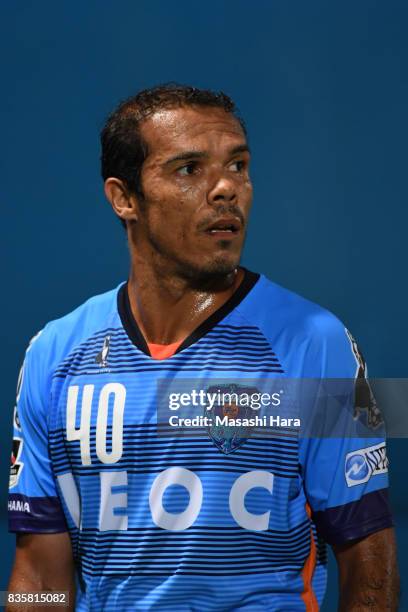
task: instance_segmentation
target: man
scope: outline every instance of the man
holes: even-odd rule
[[[28,348],[18,391],[10,498],[10,529],[18,533],[16,557],[9,591],[70,591],[72,603],[76,581],[76,610],[318,610],[325,591],[326,559],[322,537],[333,546],[340,570],[340,610],[396,610],[398,585],[394,536],[387,498],[386,463],[367,466],[371,447],[383,452],[384,440],[300,439],[293,430],[273,437],[249,436],[234,440],[205,427],[205,436],[165,436],[156,430],[161,381],[228,379],[253,380],[268,378],[354,378],[358,366],[351,342],[342,324],[330,313],[238,265],[253,195],[248,166],[250,155],[244,126],[229,98],[222,94],[171,84],[144,91],[117,107],[102,132],[102,170],[107,198],[127,231],[131,263],[129,281],[109,293],[93,298],[63,319],[49,323]]]

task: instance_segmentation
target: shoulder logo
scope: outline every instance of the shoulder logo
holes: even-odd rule
[[[14,427],[19,431],[21,431],[21,424],[18,413],[17,404],[14,409],[13,422]]]
[[[105,368],[107,367],[107,363],[110,347],[110,342],[111,336],[107,335],[104,339],[103,345],[101,351],[97,354],[95,358],[95,362],[99,364],[101,367]]]
[[[10,476],[9,481],[9,488],[12,488],[17,485],[21,472],[23,468],[23,462],[19,461],[21,454],[23,446],[23,439],[15,437],[13,440],[12,450],[11,457]]]
[[[365,417],[367,428],[376,429],[384,423],[380,410],[378,406],[367,377],[367,368],[365,360],[355,340],[349,331],[345,327],[345,331],[350,342],[356,365],[354,395],[354,419],[357,420],[360,416]]]
[[[365,360],[358,346],[356,341],[352,335],[346,327],[345,331],[350,343],[357,367],[355,375],[356,378],[366,377],[367,373],[367,369]]]
[[[372,476],[388,472],[388,459],[386,455],[386,447],[384,442],[380,444],[350,452],[347,455],[345,461],[345,475],[347,486],[350,487],[367,482]]]

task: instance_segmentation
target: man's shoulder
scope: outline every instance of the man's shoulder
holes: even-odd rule
[[[278,356],[287,363],[290,355],[294,363],[303,362],[303,371],[309,376],[320,376],[322,371],[328,376],[345,378],[354,376],[356,365],[356,359],[352,349],[353,340],[342,321],[329,310],[271,281],[262,275],[250,297],[242,306],[240,313],[250,324],[256,326],[262,333]]]
[[[117,300],[119,286],[114,289],[90,298],[62,317],[49,321],[41,331],[34,337],[29,346],[29,351],[35,358],[54,366],[67,356],[74,348],[98,332],[102,332],[118,325]]]
[[[242,305],[241,312],[262,327],[266,334],[284,330],[287,334],[318,337],[327,337],[344,335],[344,324],[335,314],[328,309],[269,279],[261,274],[251,299]]]
[[[64,315],[47,323],[47,327],[59,333],[70,332],[78,326],[86,332],[98,327],[104,321],[117,313],[117,296],[119,288],[123,283],[118,286],[106,292],[91,297],[71,311]]]

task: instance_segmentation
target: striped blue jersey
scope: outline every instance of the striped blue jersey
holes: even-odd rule
[[[236,293],[181,344],[175,354],[164,360],[154,360],[131,312],[126,282],[114,290],[91,299],[70,314],[47,325],[29,344],[19,381],[15,413],[9,501],[10,530],[16,532],[47,533],[69,531],[77,570],[76,610],[276,611],[317,610],[323,598],[326,581],[326,542],[338,545],[392,525],[387,498],[387,469],[383,438],[302,438],[291,427],[271,436],[243,435],[226,443],[227,436],[204,425],[200,435],[172,435],[157,429],[159,396],[164,383],[173,386],[190,379],[207,390],[212,381],[259,381],[267,379],[354,378],[365,365],[352,338],[335,315],[246,269],[244,279]]]

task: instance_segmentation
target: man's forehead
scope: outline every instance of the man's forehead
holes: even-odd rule
[[[238,120],[230,113],[221,108],[213,107],[181,107],[158,110],[144,121],[141,126],[141,133],[147,144],[150,152],[167,150],[187,144],[194,145],[194,141],[198,143],[214,138],[218,140],[230,140],[238,143],[247,142],[243,130]]]

